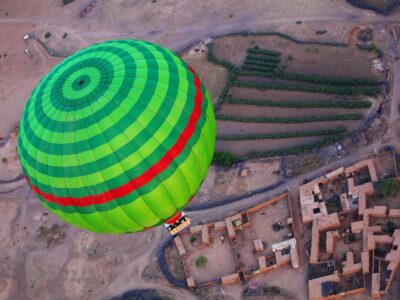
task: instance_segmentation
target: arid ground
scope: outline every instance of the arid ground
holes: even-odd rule
[[[97,235],[70,227],[46,211],[30,190],[22,177],[16,153],[16,133],[12,131],[18,123],[23,109],[34,87],[48,71],[65,57],[79,49],[104,40],[128,38],[143,39],[162,44],[178,53],[197,70],[216,103],[226,83],[227,69],[208,63],[203,41],[208,38],[239,31],[278,31],[295,37],[300,40],[314,41],[353,42],[352,33],[356,26],[372,27],[377,47],[384,51],[396,76],[394,88],[391,92],[393,113],[384,116],[382,123],[387,122],[385,136],[376,133],[370,143],[363,144],[347,156],[336,158],[320,169],[287,180],[278,189],[289,188],[296,200],[295,190],[304,179],[324,170],[355,161],[373,151],[375,147],[391,144],[398,147],[398,119],[397,102],[400,98],[400,64],[393,64],[397,46],[389,29],[400,20],[398,11],[387,17],[353,7],[343,0],[288,0],[284,1],[264,0],[241,1],[137,0],[76,0],[64,6],[61,0],[1,0],[0,5],[0,248],[0,299],[108,299],[133,289],[142,288],[156,289],[173,299],[241,299],[243,287],[239,285],[224,287],[223,292],[217,287],[197,293],[171,285],[161,273],[156,254],[159,247],[169,235],[162,226],[139,234],[119,236]],[[227,196],[240,194],[275,183],[280,179],[280,158],[268,160],[251,160],[228,170],[212,167],[195,202],[205,203]],[[364,73],[370,73],[370,65],[358,63],[358,59],[365,61],[370,57],[359,55],[355,47],[343,54],[346,65],[337,67],[338,61],[328,59],[333,53],[326,52],[323,57],[330,68],[314,63],[305,48],[293,49],[280,46],[284,57],[293,54],[294,60],[286,66],[293,71],[303,70],[304,65],[322,73],[363,77]],[[307,299],[305,280],[306,266],[303,261],[301,268],[295,271],[285,267],[273,273],[258,277],[252,284],[277,286],[290,292],[297,299]],[[258,202],[277,190],[247,197],[234,203],[206,210],[191,211],[190,216],[194,224],[221,218]],[[235,131],[245,133],[265,132],[265,126],[233,122],[218,122],[218,134]],[[243,58],[229,53],[224,45],[243,51],[251,39],[238,42],[223,37],[218,54],[231,56],[232,61],[240,63]],[[311,100],[318,96],[298,93],[292,98],[287,93],[268,91],[269,95],[289,101],[306,97]],[[264,96],[261,92],[233,88],[233,93],[246,95],[250,93],[262,100]],[[275,114],[274,110],[265,109],[261,111],[248,109],[248,114]],[[233,113],[240,113],[240,107],[221,107]],[[269,43],[267,38],[265,48],[277,48],[278,44]],[[394,287],[393,298],[400,294],[398,283]],[[281,130],[277,124],[267,128],[271,132]],[[316,35],[316,30],[326,30],[326,34]],[[295,221],[300,220],[299,211],[295,210]],[[357,125],[349,122],[348,127],[354,129]],[[296,124],[298,130],[306,125]],[[336,126],[327,122],[323,126]],[[363,295],[355,299],[368,299]],[[29,40],[22,39],[29,33]],[[222,147],[229,148],[229,142]]]

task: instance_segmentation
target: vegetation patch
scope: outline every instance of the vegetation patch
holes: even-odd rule
[[[280,101],[266,100],[244,99],[238,98],[228,97],[228,103],[231,104],[247,105],[262,106],[274,107],[297,108],[340,108],[355,109],[370,108],[372,104],[370,101],[364,100],[317,100],[309,101],[305,100],[293,101]]]
[[[350,113],[348,114],[337,114],[325,115],[313,116],[291,117],[247,117],[227,115],[217,115],[216,117],[218,120],[227,121],[246,122],[257,123],[300,123],[317,122],[326,121],[349,120],[361,120],[363,117],[363,115],[359,113]]]
[[[301,137],[324,136],[336,134],[343,134],[348,130],[344,127],[338,127],[334,128],[315,130],[297,131],[291,132],[271,133],[261,134],[253,134],[231,135],[225,135],[216,137],[219,140],[229,140],[233,141],[246,140],[269,139],[293,138]]]
[[[247,156],[250,158],[258,158],[278,156],[291,155],[295,155],[295,154],[312,152],[314,149],[318,149],[329,145],[339,141],[343,139],[343,136],[336,135],[338,136],[332,136],[317,142],[313,143],[305,144],[293,147],[277,149],[267,151],[255,152],[250,152]]]
[[[377,195],[381,197],[387,197],[391,196],[394,197],[397,195],[399,188],[398,182],[397,182],[396,178],[392,177],[392,178],[385,179],[374,183]]]
[[[45,39],[47,39],[51,37],[51,33],[50,32],[46,32],[44,36]]]
[[[197,258],[195,262],[196,267],[198,268],[202,268],[206,266],[207,262],[207,258],[205,256],[201,256]]]
[[[235,163],[238,161],[238,160],[234,154],[230,152],[215,152],[213,160],[213,164],[226,168],[230,167]]]
[[[379,87],[371,87],[367,86],[359,87],[336,86],[324,85],[307,85],[299,83],[275,82],[263,82],[240,80],[236,80],[233,86],[239,87],[243,87],[254,88],[262,90],[266,90],[271,89],[277,90],[298,91],[316,93],[330,94],[345,95],[355,95],[362,94],[370,96],[376,96],[380,91]]]

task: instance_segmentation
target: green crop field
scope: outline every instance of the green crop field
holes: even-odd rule
[[[292,55],[282,56],[280,50],[255,47],[248,48],[239,67],[231,62],[215,57],[213,43],[209,47],[208,57],[210,61],[225,66],[230,72],[228,83],[216,109],[216,115],[218,127],[217,138],[217,151],[228,151],[234,154],[239,159],[288,155],[309,152],[316,148],[320,148],[342,140],[349,131],[354,130],[371,108],[375,98],[380,94],[382,82],[374,78],[361,78],[325,75],[313,73],[287,72],[285,66],[296,58]],[[231,86],[237,90],[245,89],[246,97],[238,97],[231,93]],[[268,98],[268,91],[276,91],[280,93],[280,99]],[[292,100],[282,100],[283,96],[290,93]],[[293,100],[293,93],[301,93],[297,100]],[[321,96],[305,98],[304,94]],[[325,113],[316,113],[317,109]]]

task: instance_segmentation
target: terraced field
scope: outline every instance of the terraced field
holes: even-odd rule
[[[208,56],[210,61],[223,66],[229,70],[228,83],[216,106],[217,128],[217,152],[230,152],[239,157],[264,157],[291,154],[310,151],[315,147],[322,147],[339,140],[348,133],[358,128],[361,122],[369,113],[377,108],[381,100],[382,76],[374,72],[370,62],[377,54],[352,48],[327,45],[303,45],[278,36],[254,36],[256,37],[231,36],[220,38],[210,45]],[[356,58],[351,61],[344,59],[350,54]],[[305,54],[298,62],[302,50]],[[331,61],[326,60],[332,55]]]

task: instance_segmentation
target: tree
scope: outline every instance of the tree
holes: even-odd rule
[[[195,262],[196,267],[198,268],[202,268],[206,266],[207,262],[207,258],[205,256],[201,256],[197,258]]]
[[[391,236],[397,228],[397,226],[392,220],[388,220],[386,224],[386,232],[390,234]]]
[[[236,158],[235,155],[229,152],[216,152],[214,156],[214,164],[215,164],[222,167],[230,167],[236,162]]]
[[[397,195],[398,191],[398,184],[396,179],[392,177],[384,180],[382,180],[376,183],[375,185],[378,194],[384,197],[388,197],[391,196],[393,197]]]

